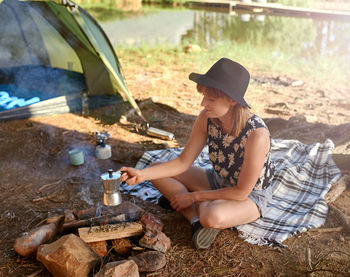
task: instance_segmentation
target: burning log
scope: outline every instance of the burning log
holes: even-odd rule
[[[96,207],[91,207],[91,208],[80,210],[73,210],[73,212],[74,216],[78,219],[88,219],[93,217],[97,217],[101,215],[98,211],[98,208]]]
[[[102,216],[86,219],[79,220],[75,220],[70,222],[64,223],[59,230],[60,233],[64,233],[76,229],[83,227],[93,226],[96,225],[103,225],[121,223],[126,221],[126,217],[124,213],[119,215],[110,215]]]
[[[133,221],[137,220],[141,217],[145,210],[130,202],[126,201],[117,206],[106,207],[104,206],[100,208],[94,207],[82,210],[76,210],[72,211],[73,216],[75,216],[76,220],[69,220],[63,224],[59,231],[61,233],[65,233],[79,228],[100,225],[113,224],[120,223],[128,221]]]

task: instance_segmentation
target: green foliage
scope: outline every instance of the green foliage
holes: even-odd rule
[[[313,0],[277,0],[273,1],[267,1],[270,2],[280,3],[286,6],[291,6],[306,7],[310,7],[312,3]],[[177,4],[183,4],[189,1],[187,0],[143,0],[143,3],[149,4],[149,3],[162,5]]]
[[[118,45],[117,52],[120,57],[120,52],[125,53],[133,52],[138,56],[147,58],[142,60],[150,66],[179,64],[183,70],[199,70],[203,68],[208,68],[213,61],[225,56],[249,65],[258,71],[279,75],[288,75],[296,79],[302,79],[309,78],[319,83],[328,82],[337,82],[347,86],[350,69],[347,63],[349,59],[348,39],[343,34],[349,33],[350,25],[339,22],[306,18],[297,18],[277,16],[251,15],[248,22],[243,21],[240,14],[228,16],[226,13],[222,13],[196,9],[192,28],[187,30],[181,37],[181,45],[169,45],[165,43],[158,43],[150,45],[144,43],[132,46],[126,45]],[[198,53],[185,53],[184,48],[190,44],[197,44],[203,49]],[[142,9],[142,13],[157,13],[157,8],[147,6]],[[139,61],[129,55],[127,60],[139,65]]]
[[[128,17],[128,13],[122,11],[105,4],[102,3],[98,4],[86,4],[81,6],[86,9],[95,19],[101,22],[110,20],[111,19],[121,19],[126,18]]]
[[[188,1],[186,0],[142,0],[142,3],[146,4],[150,4],[165,5],[165,6],[170,5],[182,5]]]
[[[285,6],[305,7],[311,7],[313,0],[273,0],[271,1],[267,1],[270,2],[275,3],[279,3]]]
[[[215,45],[209,49],[205,49],[198,53],[185,53],[185,51],[177,46],[156,45],[130,46],[119,46],[116,50],[118,54],[122,53],[124,59],[128,61],[128,66],[140,66],[140,60],[136,57],[147,57],[143,61],[147,67],[153,67],[157,65],[179,65],[184,72],[194,71],[198,71],[211,66],[212,62],[222,57],[227,57],[242,63],[249,68],[253,68],[257,72],[274,75],[290,76],[291,78],[305,80],[309,79],[318,84],[326,82],[335,82],[346,87],[348,83],[349,70],[346,61],[328,57],[322,58],[311,62],[304,59],[296,59],[293,54],[281,54],[276,56],[268,49],[255,46],[249,43],[244,43],[240,44],[228,41],[224,41]]]

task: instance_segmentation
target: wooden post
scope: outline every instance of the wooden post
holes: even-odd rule
[[[344,230],[348,233],[350,233],[350,222],[342,212],[342,211],[337,208],[334,204],[329,204],[331,203],[335,201],[347,187],[350,182],[350,176],[348,175],[343,175],[338,181],[334,183],[329,191],[326,195],[325,198],[327,202],[329,205],[329,209],[333,212],[335,216],[338,220],[342,226]]]
[[[328,204],[329,203],[334,202],[348,186],[346,185],[350,183],[350,176],[348,175],[344,175],[336,182],[332,185],[329,191],[326,195],[325,198]]]

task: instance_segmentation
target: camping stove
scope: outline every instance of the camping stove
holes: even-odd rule
[[[107,206],[114,206],[118,205],[122,203],[122,199],[120,191],[119,192],[120,186],[120,176],[121,174],[119,170],[115,172],[111,169],[109,169],[107,173],[102,174],[101,177],[104,189],[103,203]]]
[[[94,136],[95,137],[97,146],[96,147],[95,154],[98,159],[106,159],[110,158],[112,154],[111,151],[111,146],[105,143],[105,139],[106,140],[111,136],[107,133],[109,132],[96,132]]]

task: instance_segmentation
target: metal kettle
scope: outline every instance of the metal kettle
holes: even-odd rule
[[[118,171],[114,172],[111,168],[106,173],[102,174],[101,177],[104,189],[103,202],[104,205],[109,206],[114,206],[118,205],[122,202],[122,198],[119,188],[120,190],[120,176],[122,174]]]

